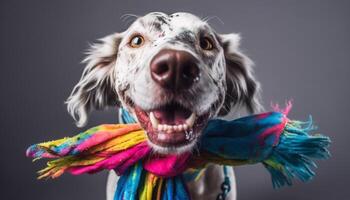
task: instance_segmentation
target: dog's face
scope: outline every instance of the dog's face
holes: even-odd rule
[[[146,131],[149,143],[155,151],[162,153],[180,153],[192,150],[203,129],[209,120],[215,117],[227,115],[233,107],[245,108],[252,112],[259,107],[257,96],[258,84],[252,76],[251,61],[239,51],[239,36],[235,34],[220,35],[216,33],[207,22],[189,13],[177,13],[170,15],[158,12],[139,17],[124,33],[116,33],[101,39],[101,43],[93,45],[85,61],[87,65],[81,79],[75,87],[67,102],[69,112],[74,116],[79,117],[78,124],[83,125],[86,121],[88,111],[116,105],[122,106],[130,112]]]

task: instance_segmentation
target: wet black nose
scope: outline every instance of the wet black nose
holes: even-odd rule
[[[197,59],[189,53],[184,51],[180,51],[174,50],[166,49],[161,51],[155,55],[151,62],[150,66],[151,76],[154,81],[162,87],[167,89],[176,90],[186,89],[190,88],[193,84],[199,80],[200,76],[200,71],[197,64]]]

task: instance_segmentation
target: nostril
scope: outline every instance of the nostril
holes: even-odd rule
[[[168,64],[164,63],[158,65],[157,66],[153,71],[153,73],[158,74],[156,75],[162,76],[167,74],[169,70],[169,68]]]
[[[183,78],[195,81],[199,79],[199,70],[196,64],[192,64],[188,66],[186,66],[184,67],[183,72],[182,74]]]

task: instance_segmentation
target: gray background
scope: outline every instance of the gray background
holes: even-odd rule
[[[349,178],[349,119],[349,57],[350,5],[349,1],[295,1],[268,0],[244,1],[191,1],[185,0],[159,1],[72,1],[1,0],[0,13],[1,26],[0,37],[0,93],[0,144],[1,155],[0,176],[0,199],[104,199],[105,192],[106,173],[76,177],[67,175],[55,180],[43,180],[37,181],[35,171],[44,166],[43,162],[33,163],[24,156],[25,150],[32,143],[63,137],[78,132],[63,103],[81,74],[83,66],[79,63],[89,42],[116,31],[123,31],[128,25],[119,18],[124,14],[129,13],[141,15],[151,11],[161,11],[170,13],[178,11],[188,11],[203,17],[216,15],[223,21],[224,25],[215,20],[210,21],[219,33],[240,32],[243,37],[242,48],[256,63],[256,75],[262,84],[264,105],[268,108],[271,101],[283,104],[288,99],[294,99],[294,108],[290,114],[292,118],[305,119],[311,113],[321,132],[331,136],[333,142],[331,149],[333,157],[329,160],[319,162],[318,174],[312,182],[305,184],[298,182],[292,187],[273,191],[268,173],[261,165],[237,167],[238,200],[256,199],[283,200],[298,199],[336,200],[350,199]],[[94,112],[88,127],[102,123],[114,122],[116,118],[115,110]]]

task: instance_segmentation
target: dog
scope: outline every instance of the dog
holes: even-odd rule
[[[197,141],[209,120],[215,118],[223,118],[242,111],[253,113],[261,109],[259,101],[260,86],[253,73],[253,63],[240,49],[240,35],[235,33],[227,34],[219,34],[204,20],[192,14],[181,12],[169,15],[161,12],[153,12],[141,17],[137,17],[126,31],[109,35],[92,45],[85,60],[86,65],[81,78],[74,88],[67,101],[68,111],[76,121],[78,126],[84,126],[87,121],[89,112],[98,109],[103,109],[109,106],[120,106],[127,110],[140,124],[146,132],[148,141],[154,152],[161,154],[179,154],[197,150]],[[224,179],[222,166],[210,165],[198,180],[187,183],[191,199],[216,199],[221,190],[220,186]],[[107,199],[112,200],[118,177],[111,171],[107,183]],[[233,170],[229,170],[228,174],[233,186],[226,199],[236,199],[235,180]]]

